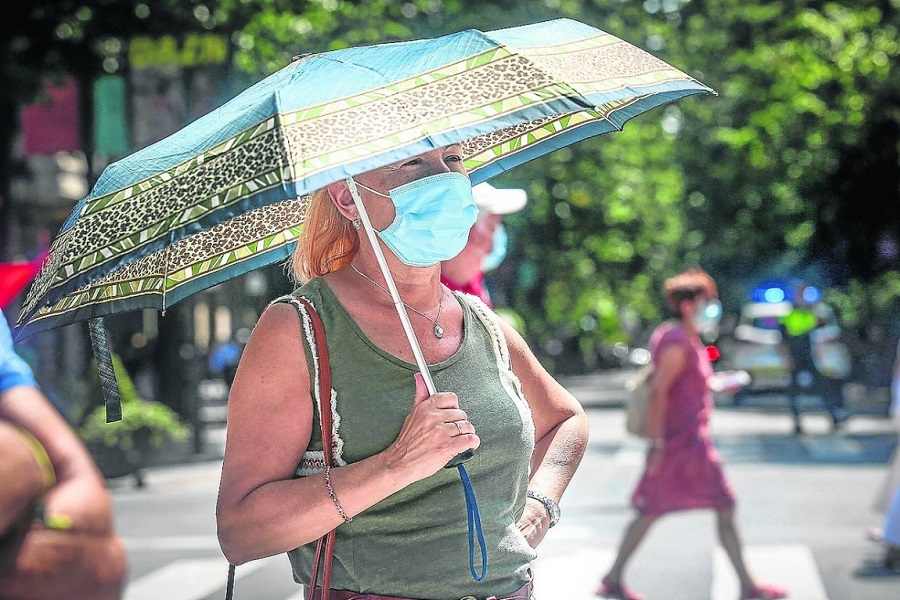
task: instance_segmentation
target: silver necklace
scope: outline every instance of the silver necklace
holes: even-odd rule
[[[407,308],[433,323],[433,333],[436,338],[441,339],[444,335],[444,328],[438,323],[443,305],[443,290],[441,290],[441,295],[436,316],[433,318],[411,306],[401,299],[401,303]],[[352,264],[349,266],[359,275],[386,293],[390,296],[390,291],[369,276],[359,270]]]

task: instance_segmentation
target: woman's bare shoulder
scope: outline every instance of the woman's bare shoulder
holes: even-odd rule
[[[300,343],[302,326],[297,309],[291,304],[287,302],[274,302],[264,310],[255,327],[251,336],[251,342],[255,338],[271,343]]]
[[[295,440],[304,447],[308,441],[312,412],[309,377],[299,318],[294,307],[288,304],[272,304],[263,312],[242,354],[230,392],[228,404],[228,430],[229,445],[236,451],[246,446],[256,453],[260,442],[260,432],[264,432],[267,440],[289,445],[296,455]]]
[[[268,306],[261,315],[252,333],[242,356],[239,371],[251,371],[270,380],[283,381],[291,381],[301,385],[308,380],[304,346],[302,340],[302,325],[296,308],[289,303],[277,302]]]
[[[290,478],[293,474],[299,457],[306,451],[312,431],[313,412],[308,372],[299,316],[292,304],[276,303],[267,307],[259,319],[242,354],[228,400],[227,443],[220,487],[219,506],[233,506],[252,491],[265,483]]]

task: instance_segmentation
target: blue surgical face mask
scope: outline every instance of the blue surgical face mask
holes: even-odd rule
[[[370,188],[357,182],[359,186],[371,192],[391,199],[395,208],[395,218],[387,228],[376,233],[401,262],[409,266],[424,267],[452,258],[461,252],[468,240],[469,231],[476,221],[478,210],[473,198],[470,180],[465,175],[455,172],[448,172],[425,177],[392,189],[386,194]]]
[[[508,236],[503,224],[498,224],[494,232],[491,252],[483,259],[482,268],[483,273],[496,269],[506,257],[508,242]]]

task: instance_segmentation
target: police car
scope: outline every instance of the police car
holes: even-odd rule
[[[783,392],[789,388],[791,381],[791,357],[782,332],[782,323],[794,309],[794,304],[788,300],[788,293],[783,288],[772,287],[763,289],[762,294],[754,294],[754,301],[744,305],[730,342],[723,351],[729,367],[749,372],[753,380],[740,394]],[[817,318],[818,325],[810,332],[813,360],[817,370],[827,377],[840,380],[848,378],[851,370],[850,353],[840,338],[841,330],[834,311],[821,300],[816,289],[807,287],[803,291],[805,303]]]

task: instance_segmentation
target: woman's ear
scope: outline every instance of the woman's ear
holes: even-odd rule
[[[352,221],[358,218],[358,212],[351,194],[346,184],[342,181],[338,181],[326,186],[326,190],[331,201],[342,215],[349,220]]]

